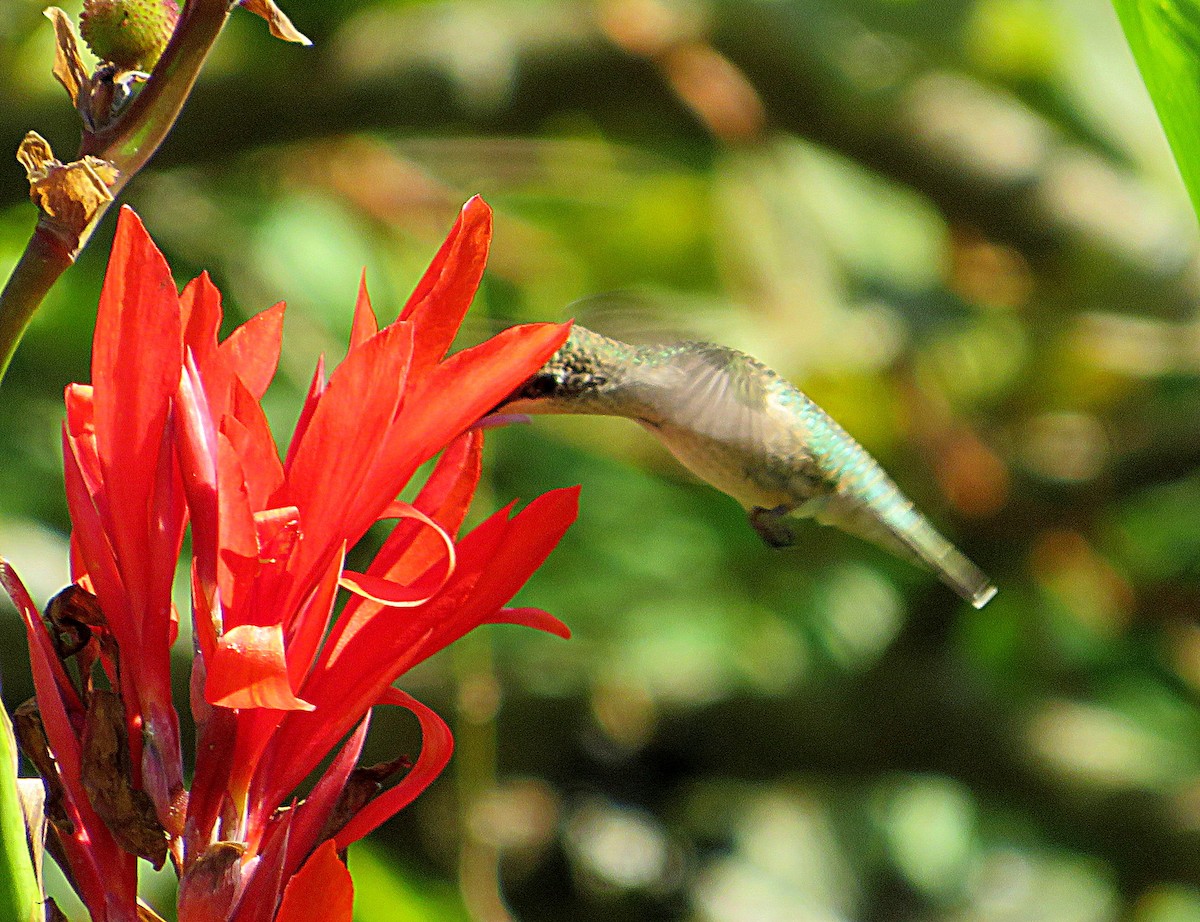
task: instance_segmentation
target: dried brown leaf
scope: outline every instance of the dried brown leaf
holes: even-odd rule
[[[78,236],[84,233],[96,217],[114,199],[109,187],[116,182],[119,172],[111,162],[90,156],[65,164],[54,158],[49,143],[35,132],[29,132],[18,149],[17,158],[26,169],[32,202],[60,228]]]
[[[239,891],[241,883],[241,860],[246,848],[243,843],[228,841],[218,841],[205,850],[185,871],[180,880],[178,904],[179,916],[183,918],[225,918]]]
[[[55,30],[56,48],[53,74],[66,90],[73,104],[78,107],[80,92],[89,82],[89,75],[79,50],[79,39],[73,22],[64,11],[56,7],[51,7],[45,10],[44,15],[52,21]]]
[[[362,808],[379,794],[386,780],[397,773],[412,768],[413,762],[407,756],[402,755],[393,760],[371,766],[359,766],[352,771],[338,799],[326,820],[317,841],[333,838]]]
[[[61,659],[78,654],[91,639],[93,628],[106,629],[106,620],[95,596],[77,584],[71,584],[51,598],[45,609],[45,617],[56,652]]]
[[[285,13],[276,6],[274,0],[242,0],[241,4],[245,9],[267,21],[272,35],[283,40],[311,46],[312,42],[304,34],[297,30]]]
[[[120,696],[111,690],[95,689],[90,697],[83,736],[82,777],[84,788],[92,805],[122,848],[151,862],[156,869],[161,868],[167,857],[168,842],[166,832],[158,822],[153,803],[145,791],[132,787],[131,764],[123,703]]]
[[[57,827],[69,834],[73,831],[73,825],[63,805],[64,795],[57,764],[50,751],[45,729],[35,699],[30,699],[15,709],[12,715],[13,728],[22,752],[41,776],[46,788],[44,811],[46,818]]]

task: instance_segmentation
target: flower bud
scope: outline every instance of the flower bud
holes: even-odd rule
[[[179,7],[176,0],[85,0],[80,20],[80,30],[91,51],[99,58],[114,65],[121,70],[151,70],[171,37],[179,16]]]

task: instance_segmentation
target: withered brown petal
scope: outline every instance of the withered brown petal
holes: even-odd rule
[[[241,859],[245,852],[245,844],[231,841],[218,841],[205,850],[185,871],[180,881],[179,898],[180,916],[200,918],[224,918],[238,893],[241,882]]]
[[[106,619],[96,596],[78,584],[73,583],[59,592],[46,605],[46,616],[53,621],[60,616],[92,627],[106,627]]]
[[[161,868],[167,858],[168,842],[166,832],[158,822],[152,801],[145,792],[132,786],[131,763],[123,704],[119,695],[111,690],[96,689],[90,697],[83,736],[82,777],[84,788],[93,807],[124,850],[150,861],[156,869]]]
[[[44,726],[35,699],[29,699],[14,710],[12,717],[14,732],[23,753],[41,776],[46,788],[44,811],[47,819],[55,826],[69,835],[73,831],[73,825],[63,806],[64,791],[59,777],[57,764],[51,754]]]
[[[368,803],[379,794],[385,781],[398,772],[411,768],[413,763],[409,757],[402,755],[393,760],[370,766],[356,768],[350,775],[342,792],[316,840],[320,842],[332,838]]]
[[[103,628],[105,624],[104,615],[95,596],[77,584],[71,584],[53,597],[46,605],[45,616],[56,651],[60,658],[66,658],[79,652],[91,639],[91,628]]]
[[[78,107],[80,90],[88,83],[89,75],[79,50],[79,40],[73,21],[64,11],[56,7],[48,7],[43,14],[52,21],[55,30],[56,48],[53,74],[67,92],[73,104]]]
[[[66,164],[55,159],[49,144],[38,133],[30,131],[18,148],[17,159],[26,169],[31,199],[45,215],[52,219],[57,227],[79,236],[88,228],[99,212],[114,200],[109,186],[116,182],[119,172],[111,162],[91,156]]]
[[[285,13],[275,4],[274,0],[242,0],[241,4],[245,9],[267,21],[272,35],[283,40],[311,46],[312,42],[304,34],[297,30]]]

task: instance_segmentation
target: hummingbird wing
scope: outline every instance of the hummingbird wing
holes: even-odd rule
[[[672,389],[673,422],[718,441],[744,444],[751,447],[762,445],[765,437],[765,421],[769,407],[769,394],[761,375],[775,374],[751,357],[731,349],[710,344],[686,343],[678,346],[669,366],[675,379]]]
[[[786,505],[790,508],[807,498],[809,480],[813,489],[820,489],[818,474],[806,452],[804,436],[787,414],[782,414],[771,397],[776,375],[752,358],[729,348],[703,343],[687,343],[666,347],[665,354],[640,376],[650,414],[643,420],[687,468],[750,508]],[[797,481],[805,481],[804,494],[797,501]]]

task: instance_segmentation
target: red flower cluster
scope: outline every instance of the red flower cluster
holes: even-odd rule
[[[561,623],[542,611],[504,607],[575,519],[577,489],[549,492],[514,516],[505,508],[456,541],[480,473],[481,432],[472,426],[547,360],[566,338],[567,326],[544,324],[513,328],[475,348],[444,357],[480,281],[491,233],[491,210],[478,198],[470,201],[397,321],[380,330],[364,289],[360,289],[348,355],[327,379],[321,363],[282,461],[259,403],[280,357],[283,306],[262,312],[219,343],[220,295],[205,275],[178,293],[166,263],[132,210],[122,211],[97,316],[91,385],[68,388],[64,451],[72,533],[73,596],[43,619],[10,569],[0,562],[0,578],[24,614],[46,748],[51,825],[77,890],[97,922],[136,920],[136,853],[160,863],[169,855],[180,872],[180,922],[290,922],[351,919],[349,879],[335,854],[408,804],[446,766],[453,742],[442,719],[391,684],[409,668],[480,624],[509,621],[567,635]],[[171,698],[170,649],[178,630],[170,590],[189,520],[194,646],[191,705],[198,735],[194,782],[185,790],[177,715]],[[390,789],[355,772],[372,706],[406,707],[420,719],[424,744],[415,765]],[[345,552],[382,518],[398,521],[365,574],[344,570]],[[441,458],[411,506],[395,498],[420,466],[441,451]],[[294,791],[341,742],[341,749],[305,800],[296,803]],[[339,585],[352,593],[339,617],[332,616]],[[78,644],[63,644],[66,628],[83,632]]]

